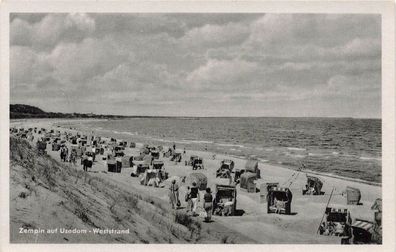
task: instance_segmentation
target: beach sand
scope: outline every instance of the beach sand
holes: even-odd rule
[[[259,168],[261,172],[261,178],[256,181],[256,187],[260,188],[261,184],[269,182],[278,182],[282,186],[289,186],[288,180],[293,176],[297,177],[289,187],[293,194],[293,198],[290,215],[267,214],[266,203],[260,203],[260,193],[249,193],[237,186],[237,209],[244,212],[242,216],[230,216],[226,217],[218,216],[213,217],[214,222],[204,225],[211,225],[216,228],[216,224],[220,224],[225,231],[231,231],[234,236],[239,234],[247,237],[255,242],[266,244],[272,243],[293,244],[340,243],[340,238],[335,237],[321,236],[316,233],[325,210],[331,191],[335,188],[329,206],[340,208],[346,208],[350,211],[352,219],[359,218],[373,221],[374,213],[371,207],[375,200],[381,197],[381,187],[358,181],[322,174],[316,174],[323,182],[322,190],[326,193],[321,196],[302,195],[302,189],[306,183],[306,177],[305,172],[297,172],[293,170],[259,161]],[[176,164],[167,158],[160,157],[165,163],[165,168],[170,177],[175,176],[187,176],[192,172],[200,172],[206,175],[208,179],[208,185],[214,192],[215,186],[220,180],[215,178],[216,171],[219,167],[221,160],[226,159],[232,159],[235,163],[235,168],[245,168],[246,159],[217,154],[213,160],[213,152],[187,150],[181,162]],[[168,203],[168,188],[158,188],[141,186],[138,178],[130,176],[131,168],[123,168],[121,173],[108,173],[106,163],[99,154],[89,173],[93,175],[116,183],[126,189],[146,195],[156,197]],[[72,131],[68,129],[56,128],[52,125],[62,120],[39,120],[23,120],[11,121],[11,127],[39,127],[56,129],[62,131]],[[346,197],[341,194],[345,191],[347,185],[360,189],[362,196],[360,205],[346,205]],[[192,171],[191,166],[185,166],[184,161],[189,159],[190,155],[197,155],[203,158],[205,170]],[[138,143],[135,149],[126,148],[125,154],[133,156],[137,155],[143,143]],[[48,144],[48,154],[59,161],[59,153],[51,151]],[[181,197],[183,200],[187,184],[183,184],[180,189]],[[82,166],[78,164],[75,168],[82,170]],[[178,148],[179,153],[184,151]],[[183,205],[187,204],[182,200]],[[200,196],[203,197],[203,191]]]

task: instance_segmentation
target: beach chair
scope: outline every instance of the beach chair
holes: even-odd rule
[[[291,211],[292,193],[289,188],[279,187],[268,187],[267,204],[267,213],[271,213],[284,214],[288,215],[292,212]]]
[[[237,192],[235,186],[231,185],[222,185],[216,184],[215,197],[214,196],[213,207],[213,212],[215,215],[230,216],[231,216],[235,215],[236,211],[237,197]]]
[[[373,222],[361,219],[356,219],[354,223],[352,225],[352,238],[353,244],[368,244],[372,243],[372,238]]]
[[[319,228],[319,234],[329,236],[336,236],[341,237],[344,241],[346,243],[345,241],[350,239],[351,235],[351,223],[352,221],[350,216],[350,212],[346,209],[335,208],[331,207],[327,207],[325,211],[325,217]]]
[[[255,193],[256,191],[256,186],[255,182],[257,174],[255,173],[247,172],[243,174],[242,175],[240,179],[240,188],[245,190],[250,193]]]
[[[361,193],[359,189],[348,186],[347,185],[346,189],[347,205],[361,205],[360,201],[361,197]]]
[[[323,186],[323,182],[318,178],[313,176],[307,175],[306,174],[307,180],[307,184],[306,182],[305,188],[302,189],[302,194],[305,195],[322,195],[325,193],[321,191],[321,190]]]

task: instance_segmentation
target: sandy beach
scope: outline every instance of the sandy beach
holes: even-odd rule
[[[277,182],[282,186],[288,186],[293,194],[291,209],[292,215],[267,214],[266,203],[260,203],[260,192],[250,193],[237,186],[237,209],[244,213],[240,216],[213,216],[213,222],[203,224],[204,228],[216,230],[220,233],[221,229],[231,233],[237,243],[267,243],[298,244],[327,243],[340,244],[340,238],[318,235],[317,231],[332,190],[333,194],[329,206],[337,208],[347,208],[350,212],[353,221],[357,218],[374,221],[374,213],[371,207],[375,200],[382,197],[381,186],[369,184],[362,181],[323,174],[315,172],[315,176],[321,179],[323,186],[322,190],[325,194],[320,196],[302,195],[302,189],[306,183],[306,174],[311,175],[314,174],[304,170],[300,172],[264,162],[259,162],[261,177],[255,181],[257,189],[262,184],[273,182]],[[131,168],[123,168],[121,173],[107,173],[107,165],[105,160],[99,155],[88,173],[91,175],[116,184],[128,191],[141,194],[145,196],[157,198],[170,208],[168,196],[167,181],[161,186],[157,188],[140,185],[139,178],[131,177]],[[171,162],[168,158],[159,157],[164,161],[166,170],[170,177],[175,176],[184,177],[193,172],[191,166],[185,166],[184,161],[189,159],[191,155],[197,155],[203,158],[204,170],[197,170],[208,177],[208,185],[213,191],[216,183],[225,182],[216,178],[216,171],[223,159],[232,159],[235,163],[235,167],[243,168],[247,160],[239,157],[218,154],[208,151],[199,151],[187,149],[180,163]],[[53,125],[67,120],[54,120],[37,119],[35,120],[19,120],[11,121],[10,127],[25,128],[34,127],[58,130],[62,132],[73,132],[73,129],[56,127]],[[343,194],[347,186],[358,188],[361,193],[361,205],[347,205],[346,198]],[[135,156],[139,154],[139,149],[145,143],[137,143],[137,148],[125,148],[125,154]],[[54,159],[60,161],[59,153],[51,150],[48,144],[47,153]],[[183,198],[188,184],[186,183],[180,186],[180,192]],[[83,170],[78,159],[75,169]],[[26,209],[25,215],[33,214]],[[176,146],[178,152],[184,151]],[[290,185],[290,177],[294,178]],[[198,215],[197,220],[203,220]],[[183,199],[182,205],[186,205]],[[244,238],[238,240],[239,236]]]

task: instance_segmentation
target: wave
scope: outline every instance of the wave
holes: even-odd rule
[[[301,151],[306,151],[306,149],[305,148],[291,147],[287,147],[288,150]]]
[[[320,153],[308,153],[308,156],[326,156],[326,154]]]
[[[138,134],[130,132],[124,132],[126,131],[120,133],[123,133],[121,134],[133,135],[133,136]]]
[[[373,157],[366,157],[363,156],[359,157],[359,159],[364,160],[372,160],[381,161],[382,159],[383,158]]]
[[[229,147],[236,147],[243,148],[247,148],[247,147],[243,145],[233,144],[220,143],[216,143],[216,145],[220,146]]]
[[[265,159],[259,158],[257,159],[261,162],[268,162],[270,161]]]
[[[305,158],[306,156],[307,155],[295,154],[286,153],[286,155],[291,157],[298,158]]]

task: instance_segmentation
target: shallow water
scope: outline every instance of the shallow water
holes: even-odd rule
[[[83,130],[99,132],[103,135],[122,137],[129,140],[160,144],[175,143],[180,147],[184,147],[243,156],[254,155],[271,163],[281,164],[293,168],[298,168],[302,163],[307,169],[376,182],[381,182],[381,119],[323,118],[134,118],[129,119],[102,121],[93,121],[81,123],[61,124],[65,126],[73,126]]]

